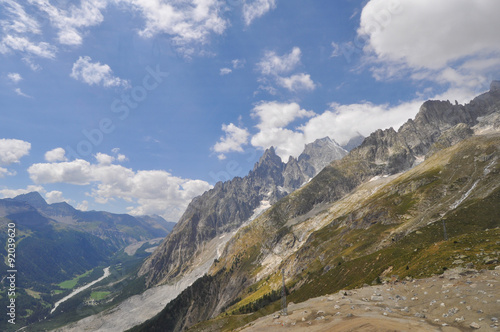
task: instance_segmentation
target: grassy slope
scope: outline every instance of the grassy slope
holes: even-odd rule
[[[383,272],[392,266],[391,275],[419,277],[424,277],[439,273],[452,266],[457,257],[462,256],[464,263],[473,263],[477,269],[492,267],[484,263],[485,255],[499,249],[500,227],[500,165],[495,160],[499,154],[500,139],[496,137],[474,137],[455,146],[440,152],[421,165],[404,174],[365,200],[362,208],[335,219],[328,225],[312,234],[305,245],[282,265],[301,262],[303,271],[290,278],[287,286],[291,290],[290,301],[298,302],[346,288],[352,288],[379,281]],[[266,243],[260,240],[267,234],[275,234],[274,241],[288,230],[275,223],[259,225],[251,225],[237,236],[233,248],[237,248],[236,252],[220,262],[215,270],[234,268],[234,273],[243,273],[241,269],[235,270],[234,263],[245,268],[247,275],[254,275],[259,266],[255,256],[248,252],[265,249]],[[268,283],[258,281],[240,293],[241,300],[215,319],[195,326],[192,330],[210,329],[215,330],[232,329],[278,309],[279,301],[251,315],[236,315],[237,309],[261,297],[273,288]],[[479,181],[476,191],[454,210],[446,213],[450,205],[459,200],[475,181]],[[448,241],[444,241],[442,217],[447,225]],[[271,209],[264,218],[276,220]],[[280,280],[276,274],[271,279]],[[305,193],[297,192],[299,197]]]

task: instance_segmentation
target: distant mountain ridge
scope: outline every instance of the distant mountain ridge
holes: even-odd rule
[[[66,202],[48,204],[38,192],[25,193],[10,199],[4,199],[0,200],[0,217],[9,217],[2,209],[6,209],[10,202],[23,202],[35,209],[42,215],[54,221],[89,233],[109,241],[117,246],[124,246],[133,242],[154,238],[165,237],[176,223],[166,221],[162,218],[158,216],[133,216],[126,214],[117,214],[101,211],[82,211],[76,209]],[[99,223],[100,227],[95,227],[95,223]]]
[[[187,272],[195,259],[207,254],[205,247],[209,242],[217,237],[234,231],[256,214],[302,186],[332,161],[343,157],[348,153],[334,141],[327,137],[306,145],[303,153],[297,158],[290,157],[285,165],[272,147],[267,149],[249,174],[243,178],[238,177],[226,182],[218,182],[215,187],[198,197],[194,198],[172,232],[146,262],[140,271],[140,275],[147,274],[147,281],[149,285],[171,281]]]

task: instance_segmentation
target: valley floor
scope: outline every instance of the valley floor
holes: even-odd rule
[[[474,330],[485,331],[496,331],[500,329],[500,265],[494,270],[477,270],[459,268],[448,270],[442,275],[424,279],[401,281],[347,291],[341,291],[336,294],[316,298],[297,304],[289,303],[287,316],[280,316],[276,313],[259,319],[241,328],[244,332],[273,331],[334,331],[338,332],[357,331],[470,331]]]

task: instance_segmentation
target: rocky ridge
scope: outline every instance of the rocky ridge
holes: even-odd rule
[[[249,174],[243,178],[238,177],[226,182],[218,182],[215,187],[192,201],[172,232],[146,262],[140,270],[139,275],[147,275],[148,286],[177,280],[189,271],[209,260],[213,261],[216,256],[207,255],[205,247],[211,240],[234,231],[254,216],[258,212],[273,204],[307,182],[323,168],[333,160],[342,158],[348,153],[335,142],[329,138],[325,138],[306,145],[303,153],[296,159],[291,157],[286,164],[276,154],[274,148],[267,149]]]
[[[219,282],[225,286],[207,299],[213,311],[205,319],[212,317],[225,310],[238,297],[242,297],[240,302],[227,310],[238,310],[250,304],[245,297],[256,299],[277,286],[274,273],[283,267],[294,276],[294,281],[290,281],[299,294],[313,294],[307,281],[312,281],[306,271],[323,278],[318,266],[324,266],[326,276],[345,260],[352,262],[342,266],[340,276],[355,271],[368,278],[388,259],[393,259],[391,245],[404,238],[417,246],[422,242],[418,240],[418,229],[425,229],[425,241],[439,241],[439,226],[436,222],[449,213],[453,220],[461,224],[458,235],[465,232],[498,226],[497,221],[486,216],[480,225],[464,224],[462,216],[465,210],[455,211],[466,202],[475,202],[478,211],[491,211],[481,205],[494,207],[498,197],[496,181],[486,179],[478,185],[483,174],[498,175],[497,137],[486,138],[482,144],[470,139],[465,146],[472,152],[462,153],[458,142],[485,128],[494,128],[488,119],[495,118],[500,109],[500,91],[493,88],[466,105],[453,105],[449,102],[429,101],[423,104],[415,119],[410,120],[397,131],[393,129],[378,130],[364,140],[363,144],[338,161],[334,161],[305,186],[277,202],[273,207],[233,237],[210,274],[216,278],[222,272]],[[399,189],[393,193],[391,176],[410,169],[424,160],[433,152],[456,144],[438,159],[442,166],[436,167],[432,159],[409,175],[401,175]],[[179,317],[188,326],[200,318],[194,306]],[[352,191],[362,183],[375,186],[367,189],[372,202],[356,199],[367,195]],[[406,248],[403,241],[399,250],[407,250],[419,260],[421,248]],[[441,183],[447,175],[445,186],[438,191],[428,189]],[[453,167],[446,166],[453,153],[457,153]],[[474,173],[475,183],[459,175]],[[376,260],[372,257],[378,251],[384,251],[384,260],[379,261],[381,252]],[[381,186],[389,191],[381,197],[377,192]],[[347,200],[337,208],[328,205],[341,200]],[[407,213],[418,203],[418,213]],[[459,165],[465,168],[460,172],[453,169]],[[439,177],[439,169],[446,169],[446,173]],[[422,191],[415,196],[411,193],[418,188]],[[475,163],[467,162],[465,158],[471,158],[471,153]],[[273,276],[274,283],[263,282]],[[412,267],[407,266],[407,273],[412,273]],[[426,254],[433,255],[430,246]],[[426,226],[429,217],[432,223]],[[440,199],[440,204],[432,205]],[[435,256],[425,256],[432,260]],[[447,192],[453,194],[446,198]]]

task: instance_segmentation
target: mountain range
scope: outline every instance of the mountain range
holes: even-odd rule
[[[177,280],[197,267],[217,258],[217,250],[223,247],[223,242],[217,240],[234,231],[279,200],[308,182],[313,177],[332,161],[343,157],[348,153],[334,141],[327,137],[306,145],[304,150],[298,158],[290,157],[287,163],[283,163],[272,147],[266,151],[246,177],[238,177],[226,182],[218,182],[215,187],[192,201],[172,232],[145,263],[138,274],[146,276],[148,286],[171,282]]]
[[[28,322],[36,321],[47,314],[53,304],[65,291],[56,285],[108,263],[114,256],[128,245],[142,241],[163,238],[171,231],[175,223],[169,222],[158,216],[144,216],[136,217],[124,214],[115,214],[99,211],[81,211],[64,202],[48,204],[37,191],[7,199],[0,199],[0,215],[1,241],[7,242],[7,224],[14,222],[16,232],[16,248],[17,292],[20,316]],[[7,284],[2,279],[2,292],[6,297]],[[7,255],[6,247],[2,247],[1,254],[5,260]]]
[[[284,268],[290,300],[296,303],[312,297],[383,280],[396,274],[397,278],[430,276],[458,264],[469,264],[478,268],[492,268],[492,262],[498,262],[498,241],[500,221],[500,82],[494,81],[488,91],[464,105],[447,101],[428,101],[423,104],[415,118],[409,120],[396,131],[392,128],[374,132],[342,159],[333,161],[305,185],[276,201],[269,209],[237,231],[229,240],[206,276],[198,280],[171,302],[156,317],[130,331],[179,331],[188,329],[196,331],[220,331],[242,326],[266,312],[270,313],[279,309],[279,291]],[[161,261],[171,254],[163,244],[142,268],[142,272],[155,276],[149,282],[165,282],[171,264],[151,264],[152,260]],[[196,229],[178,230],[192,235]],[[175,267],[178,272],[184,268],[182,262]],[[267,151],[268,159],[273,151]]]
[[[260,317],[280,310],[281,281],[285,278],[288,301],[298,303],[311,298],[369,284],[379,285],[383,282],[433,276],[457,265],[491,270],[499,260],[500,216],[500,82],[493,81],[488,92],[478,96],[465,105],[435,100],[424,102],[414,119],[410,119],[398,129],[377,130],[361,141],[357,137],[344,149],[328,137],[306,145],[303,154],[284,163],[270,147],[246,176],[218,183],[213,188],[193,200],[171,232],[141,266],[136,278],[150,290],[114,308],[56,331],[80,331],[88,328],[98,331],[184,331],[221,331],[238,329]],[[78,224],[76,216],[58,214],[59,223]],[[39,208],[47,219],[57,217],[46,207]],[[105,238],[109,233],[100,231],[94,234]],[[166,303],[157,305],[159,293]],[[164,309],[153,317],[157,309],[164,305]]]

